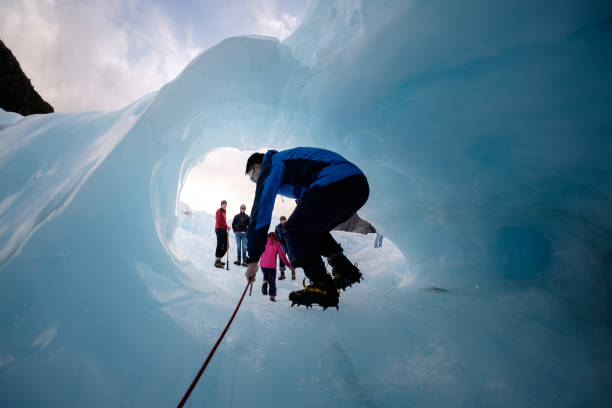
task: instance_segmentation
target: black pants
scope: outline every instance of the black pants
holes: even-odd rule
[[[263,275],[263,280],[268,282],[269,286],[269,296],[276,296],[277,289],[276,288],[276,269],[274,268],[261,268]]]
[[[331,279],[320,256],[328,257],[343,250],[335,240],[329,232],[335,227],[348,219],[360,208],[365,204],[369,195],[369,185],[364,175],[351,176],[321,188],[314,188],[305,194],[285,224],[288,249],[292,266],[302,267],[306,276],[314,283],[319,284],[329,283]]]
[[[220,228],[215,230],[217,238],[217,244],[216,248],[215,255],[218,258],[222,258],[225,254],[227,250],[227,246],[228,234],[226,230]]]

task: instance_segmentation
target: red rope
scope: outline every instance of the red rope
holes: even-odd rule
[[[247,290],[251,285],[251,292],[252,290],[252,279],[247,284],[239,301],[231,317],[222,333],[214,346],[188,389],[180,402],[176,408],[180,408],[184,405],[204,371],[216,350],[230,326],[237,312],[240,307]]]

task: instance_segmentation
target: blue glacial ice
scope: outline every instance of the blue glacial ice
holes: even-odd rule
[[[239,271],[222,272],[210,267],[212,232],[205,214],[190,222],[179,209],[178,196],[189,169],[218,146],[249,150],[269,147],[319,146],[338,151],[360,166],[370,179],[371,198],[359,214],[376,225],[387,238],[382,253],[370,248],[374,237],[337,233],[350,256],[361,264],[367,281],[342,294],[339,312],[289,308],[286,302],[271,304],[262,295],[247,297],[223,344],[192,395],[188,406],[391,407],[470,406],[607,406],[612,381],[612,98],[612,6],[609,2],[557,1],[314,1],[303,24],[283,43],[268,37],[229,38],[195,58],[173,82],[118,111],[21,116],[0,110],[0,406],[98,407],[171,406],[177,404],[230,315],[245,283]],[[280,283],[284,296],[297,282]]]

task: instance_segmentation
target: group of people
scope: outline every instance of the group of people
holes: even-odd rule
[[[295,268],[292,267],[287,255],[287,243],[285,239],[285,230],[284,225],[287,219],[285,216],[280,216],[280,223],[276,226],[275,231],[269,233],[265,248],[259,261],[259,266],[262,270],[264,277],[264,281],[262,285],[262,293],[269,296],[270,301],[276,302],[276,276],[277,258],[281,259],[279,281],[286,278],[285,272],[286,268],[290,268],[292,280],[296,280]],[[234,216],[231,228],[235,235],[237,247],[237,258],[234,262],[235,265],[248,267],[247,258],[247,232],[251,217],[246,212],[246,204],[241,204],[239,213]],[[217,244],[215,254],[216,258],[214,266],[218,268],[223,268],[227,265],[222,260],[228,250],[229,230],[226,219],[227,201],[222,199],[220,208],[216,211],[215,220],[215,231],[217,238]]]
[[[276,258],[280,257],[282,262],[280,280],[285,278],[285,266],[291,269],[293,279],[295,279],[295,267],[301,267],[311,283],[303,289],[291,292],[288,298],[292,303],[309,307],[316,303],[324,308],[338,307],[340,291],[362,280],[362,273],[344,254],[342,248],[330,234],[331,230],[351,217],[367,201],[369,194],[369,184],[363,172],[356,166],[335,152],[319,148],[300,147],[282,151],[269,150],[265,153],[254,153],[247,160],[245,173],[256,186],[255,197],[250,217],[246,213],[246,206],[242,205],[240,213],[235,216],[232,226],[236,235],[238,258],[235,263],[247,267],[245,275],[248,282],[253,282],[260,266],[264,276],[262,293],[270,296],[270,300],[275,301],[276,293]],[[229,228],[225,220],[227,202],[223,200],[216,216],[217,245],[215,266],[222,268],[225,264],[221,259],[227,250]],[[273,233],[269,231],[276,194],[295,199],[298,205],[288,219],[283,218]],[[322,257],[326,257],[332,268],[332,275],[327,272]]]

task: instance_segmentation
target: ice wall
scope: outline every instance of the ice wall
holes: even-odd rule
[[[373,192],[362,214],[398,245],[416,279],[409,287],[367,282],[342,297],[341,312],[317,313],[270,307],[254,299],[247,303],[194,396],[194,405],[383,406],[528,406],[605,405],[612,376],[610,352],[612,224],[610,202],[612,9],[606,2],[515,1],[507,4],[479,1],[315,1],[304,24],[283,44],[268,38],[231,38],[204,52],[166,87],[117,112],[18,117],[3,112],[0,116],[0,406],[167,406],[177,402],[231,311],[240,287],[237,279],[220,288],[206,273],[172,256],[178,192],[187,169],[211,149],[222,146],[248,149],[310,145],[338,150],[367,173]],[[450,292],[421,290],[436,285]]]

